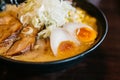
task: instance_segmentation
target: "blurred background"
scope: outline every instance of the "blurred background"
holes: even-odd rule
[[[101,45],[92,53],[85,58],[81,63],[77,65],[72,67],[72,68],[59,72],[48,74],[43,74],[45,75],[39,74],[23,74],[25,73],[18,74],[14,72],[10,71],[8,71],[6,66],[2,65],[0,65],[0,80],[120,80],[120,0],[87,0],[102,10],[106,16],[108,20],[109,26],[109,30],[107,36]]]

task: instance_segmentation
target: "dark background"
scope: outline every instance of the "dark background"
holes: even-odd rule
[[[22,74],[15,72],[9,71],[7,70],[7,66],[3,65],[0,65],[0,80],[120,80],[120,0],[88,0],[101,9],[105,14],[108,20],[109,26],[109,30],[107,36],[101,45],[93,52],[85,58],[82,62],[77,65],[76,65],[69,69],[62,71],[54,73],[46,74],[37,74],[29,73],[31,74],[21,73]]]

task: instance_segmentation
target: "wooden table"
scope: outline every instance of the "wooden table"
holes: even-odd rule
[[[120,80],[120,5],[120,0],[99,0],[100,2],[98,6],[98,3],[92,1],[96,1],[94,0],[89,0],[92,2],[100,8],[102,9],[106,16],[108,20],[109,24],[109,31],[107,35],[107,36],[103,42],[100,47],[97,48],[94,52],[89,55],[80,63],[71,68],[64,71],[44,75],[38,74],[31,74],[33,73],[27,74],[19,73],[19,74],[16,72],[11,72],[7,70],[7,66],[3,65],[0,65],[0,80]]]

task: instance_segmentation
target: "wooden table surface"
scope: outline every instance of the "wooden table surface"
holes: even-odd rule
[[[0,65],[0,80],[120,80],[120,0],[98,0],[99,2],[99,6],[97,2],[96,2],[97,0],[90,0],[88,1],[92,2],[100,8],[105,14],[108,20],[109,26],[109,30],[107,36],[101,45],[92,53],[85,58],[82,62],[77,65],[76,65],[71,68],[64,71],[59,72],[55,73],[40,75],[42,74],[17,74],[17,72],[11,72],[7,70],[7,66],[3,65]]]

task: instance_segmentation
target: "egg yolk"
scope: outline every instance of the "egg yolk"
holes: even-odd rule
[[[74,43],[70,41],[65,41],[61,43],[58,48],[58,53],[62,53],[66,54],[73,53],[76,51],[76,47]]]
[[[76,34],[78,38],[78,40],[82,41],[83,42],[87,42],[94,41],[97,36],[97,32],[95,30],[88,28],[84,27],[86,28],[81,28],[76,30]]]

